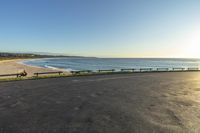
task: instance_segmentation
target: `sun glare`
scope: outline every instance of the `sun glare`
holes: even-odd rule
[[[188,36],[189,37],[185,39],[188,40],[184,43],[186,44],[184,48],[185,57],[196,58],[200,58],[200,32],[194,32]]]

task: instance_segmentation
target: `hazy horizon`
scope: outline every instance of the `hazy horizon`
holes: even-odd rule
[[[166,1],[150,0],[144,0],[140,1],[136,0],[112,0],[108,1],[104,0],[75,0],[19,0],[0,1],[0,47],[2,52],[28,52],[32,51],[37,52],[64,54],[70,56],[83,56],[92,57],[115,58],[200,58],[200,1],[196,0],[170,0]]]

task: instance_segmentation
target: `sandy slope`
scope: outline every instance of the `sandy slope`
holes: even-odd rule
[[[0,75],[3,74],[9,74],[16,73],[20,72],[24,70],[28,73],[28,76],[33,76],[33,73],[38,72],[57,71],[55,70],[54,70],[46,68],[35,67],[29,66],[19,63],[20,62],[24,60],[21,59],[15,59],[17,60],[12,60],[0,61]]]

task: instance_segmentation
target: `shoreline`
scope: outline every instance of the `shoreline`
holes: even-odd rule
[[[32,65],[27,65],[29,64],[24,63],[24,61],[31,60],[37,60],[35,59],[23,59],[25,60],[16,61],[16,63],[26,66],[35,68],[44,69],[45,67],[36,66]],[[47,69],[48,69],[48,68],[47,67]]]
[[[37,58],[39,59],[25,59],[18,62],[17,63],[31,67],[39,68],[44,69],[48,69],[56,71],[62,71],[67,73],[71,72],[69,70],[58,68],[50,66],[48,67],[37,66],[31,65],[24,63],[24,61],[35,60],[40,60],[41,58]],[[44,59],[52,59],[50,58],[42,58]],[[48,65],[47,64],[47,66],[48,66]]]
[[[39,60],[41,60],[41,58],[36,58],[34,59],[19,59],[1,60],[0,63],[0,75],[11,74],[19,73],[25,70],[28,74],[27,77],[33,77],[34,75],[34,73],[53,72],[61,71],[66,75],[70,75],[71,73],[70,71],[65,69],[61,69],[54,67],[46,65],[42,66],[35,66],[30,64],[26,64],[26,61]],[[130,72],[138,73],[149,72],[147,73],[154,72],[186,72],[187,70],[188,69],[180,70],[179,69],[183,69],[182,68],[178,68],[178,69],[179,70],[172,70],[162,71],[150,70],[148,67],[148,70],[144,69],[144,71],[139,69],[133,69],[135,70],[129,69],[132,71]],[[123,71],[118,70],[114,69],[117,70],[111,73],[123,73]],[[198,70],[194,70],[193,71],[197,72],[199,72],[200,71],[198,67]],[[93,74],[98,74],[95,70]],[[129,71],[124,71],[124,73],[126,73],[130,71],[128,70]],[[190,72],[188,71],[192,72],[192,69],[187,71]],[[106,70],[104,73],[101,74],[106,74]],[[1,78],[6,78],[4,77],[0,77]]]
[[[24,70],[28,73],[27,77],[31,77],[34,76],[34,73],[39,72],[54,72],[59,70],[52,70],[54,69],[40,67],[28,65],[24,63],[23,62],[23,61],[28,60],[30,59],[14,59],[12,60],[8,60],[0,61],[0,75],[7,74],[11,74],[18,73]],[[68,73],[67,71],[66,74]]]

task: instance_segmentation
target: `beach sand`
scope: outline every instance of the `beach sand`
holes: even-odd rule
[[[13,74],[21,72],[24,70],[29,74],[27,76],[29,77],[34,76],[34,73],[39,72],[50,72],[57,71],[59,70],[54,70],[49,68],[45,68],[39,67],[29,66],[21,63],[19,63],[23,61],[23,59],[17,59],[13,60],[10,60],[0,61],[0,75],[7,74]],[[4,76],[3,78],[5,78]]]

